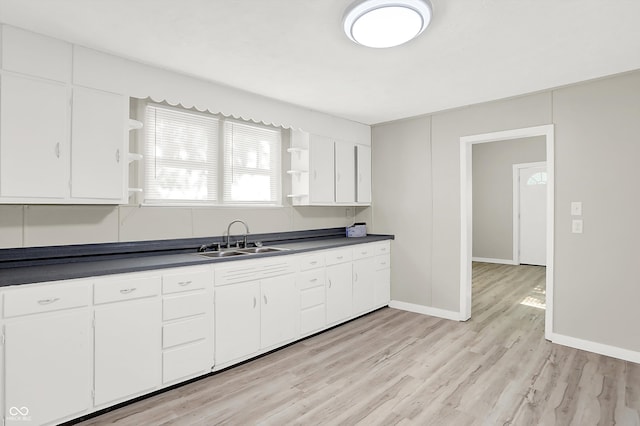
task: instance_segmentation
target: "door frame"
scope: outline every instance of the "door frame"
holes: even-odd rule
[[[520,196],[519,173],[521,169],[544,166],[546,169],[547,163],[545,160],[540,162],[534,162],[513,164],[513,217],[512,221],[513,225],[513,253],[512,258],[515,265],[520,265],[520,249],[519,245],[520,241]]]
[[[554,124],[545,125],[466,136],[460,137],[460,216],[461,220],[460,245],[460,309],[459,314],[460,320],[465,321],[471,318],[472,294],[472,270],[471,266],[472,252],[472,146],[475,144],[509,140],[516,142],[524,138],[539,136],[544,136],[546,144],[547,179],[547,196],[546,263],[546,299],[545,322],[545,338],[550,340],[553,333],[553,271],[554,237]]]

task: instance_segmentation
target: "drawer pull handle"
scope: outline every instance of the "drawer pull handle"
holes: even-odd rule
[[[253,300],[253,308],[255,308],[257,303],[256,297],[254,295]]]
[[[57,298],[51,298],[49,299],[43,299],[38,301],[38,304],[43,305],[48,305],[53,303],[61,299]]]
[[[329,286],[328,284],[329,289],[330,288],[332,287],[332,283],[330,278],[328,281]]]
[[[385,265],[388,263],[384,262],[381,262],[381,265]]]
[[[268,302],[266,295],[263,295],[265,305],[269,303]]]
[[[316,278],[314,278],[309,281],[311,282],[317,282],[318,279]]]
[[[336,258],[339,260],[343,259],[343,256],[337,256]]]
[[[184,281],[178,282],[178,285],[182,286],[186,286],[191,284],[193,282],[190,280],[188,281]]]
[[[355,281],[358,281],[358,274],[356,273],[354,273],[355,277]]]
[[[317,264],[319,262],[315,261],[311,261],[310,264],[313,265]]]
[[[121,288],[120,293],[125,294],[129,294],[136,290],[135,286],[134,288],[128,288],[122,289]]]
[[[369,253],[366,251],[361,252],[362,255],[365,255]]]

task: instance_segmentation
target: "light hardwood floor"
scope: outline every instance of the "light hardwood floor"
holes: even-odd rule
[[[474,278],[472,320],[462,323],[386,308],[324,333],[238,367],[89,420],[84,425],[118,424],[123,425],[253,425],[323,424],[403,425],[640,425],[640,365],[552,344],[544,340],[544,267],[514,266],[478,263],[473,266]]]

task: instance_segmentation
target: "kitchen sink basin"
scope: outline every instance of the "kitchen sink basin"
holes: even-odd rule
[[[246,253],[255,254],[262,253],[277,252],[282,251],[286,251],[290,249],[272,247],[268,247],[262,246],[264,247],[253,247],[241,249],[237,250]]]
[[[233,250],[227,250],[223,251],[217,251],[198,253],[198,255],[206,257],[215,258],[238,256],[248,255],[249,253],[248,252],[244,252]]]

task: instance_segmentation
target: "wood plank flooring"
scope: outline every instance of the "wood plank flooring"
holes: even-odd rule
[[[640,425],[640,365],[553,344],[544,340],[544,267],[514,266],[477,263],[473,265],[473,299],[472,320],[462,323],[386,308],[324,333],[243,365],[86,421],[82,425],[254,425],[548,425]]]

